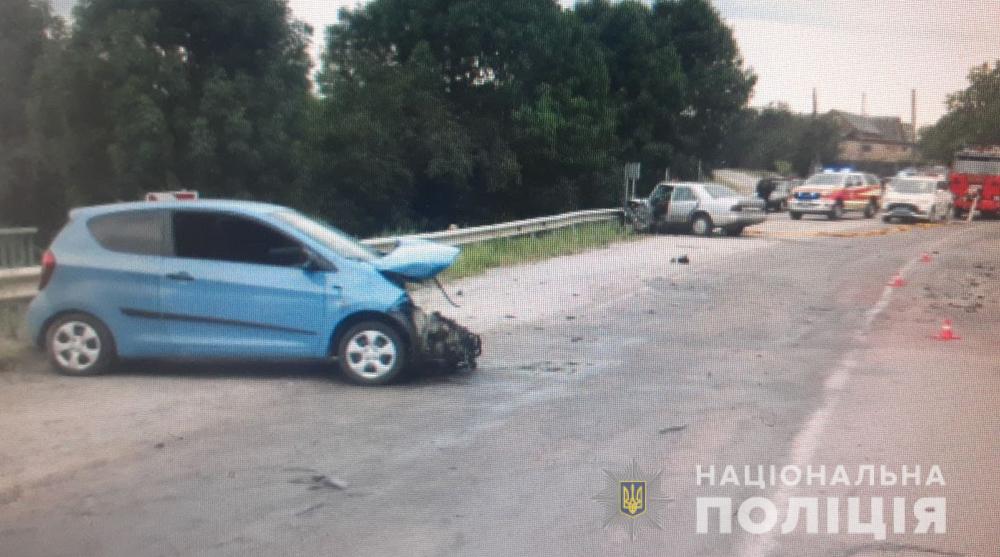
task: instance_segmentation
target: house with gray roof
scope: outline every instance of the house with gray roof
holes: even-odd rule
[[[890,174],[903,167],[912,164],[917,157],[914,140],[914,132],[912,124],[905,123],[898,117],[886,117],[859,115],[832,109],[829,114],[839,126],[841,135],[838,146],[838,165],[851,165],[857,169],[884,174]]]

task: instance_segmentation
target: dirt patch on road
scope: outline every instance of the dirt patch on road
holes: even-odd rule
[[[768,238],[791,239],[816,238],[864,238],[885,236],[892,234],[909,232],[916,229],[935,228],[943,225],[936,223],[916,223],[914,224],[889,226],[871,229],[840,231],[826,231],[822,230],[791,232],[768,232],[756,230],[747,230],[746,235],[755,237]]]

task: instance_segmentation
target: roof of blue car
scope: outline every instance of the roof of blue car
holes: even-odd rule
[[[288,210],[288,208],[278,205],[251,201],[219,199],[200,199],[196,200],[168,201],[145,201],[127,202],[99,205],[76,208],[71,211],[71,216],[91,216],[128,210],[160,208],[158,209],[201,209],[227,211],[249,214],[267,214],[282,210]]]

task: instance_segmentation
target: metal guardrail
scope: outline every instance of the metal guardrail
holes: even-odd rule
[[[573,212],[552,216],[475,227],[409,235],[404,237],[431,240],[455,246],[503,238],[537,233],[581,224],[611,220],[619,217],[622,213],[620,209],[600,209]],[[380,250],[392,249],[399,237],[385,237],[363,240],[365,244]]]
[[[37,292],[37,287],[40,276],[40,267],[27,267],[15,269],[0,269],[0,303],[9,302],[26,301],[32,298]]]
[[[37,253],[34,241],[38,228],[0,228],[0,269],[20,268],[38,264]]]
[[[533,234],[588,223],[605,221],[620,218],[622,211],[618,209],[600,209],[573,212],[557,215],[489,225],[395,237],[385,237],[362,240],[365,244],[380,250],[391,250],[401,237],[426,239],[457,246],[489,240]],[[14,269],[0,269],[0,303],[7,302],[26,301],[35,295],[41,267],[26,267]]]

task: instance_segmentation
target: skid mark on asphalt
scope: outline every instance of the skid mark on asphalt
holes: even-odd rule
[[[895,289],[890,286],[885,286],[879,299],[866,314],[864,322],[855,335],[855,340],[859,346],[847,353],[824,383],[824,399],[822,404],[811,416],[792,442],[789,465],[803,469],[809,464],[817,448],[831,415],[838,405],[844,389],[853,371],[857,368],[859,356],[864,350],[863,344],[871,333],[875,321],[885,310],[891,302]],[[747,557],[766,557],[773,554],[778,548],[773,529],[763,534],[745,536],[739,556]],[[768,496],[778,509],[778,525],[784,523],[792,489],[783,485]],[[904,277],[920,262],[920,257],[916,256],[910,260],[897,272]],[[974,229],[967,228],[937,240],[930,246],[935,248],[961,234]]]

